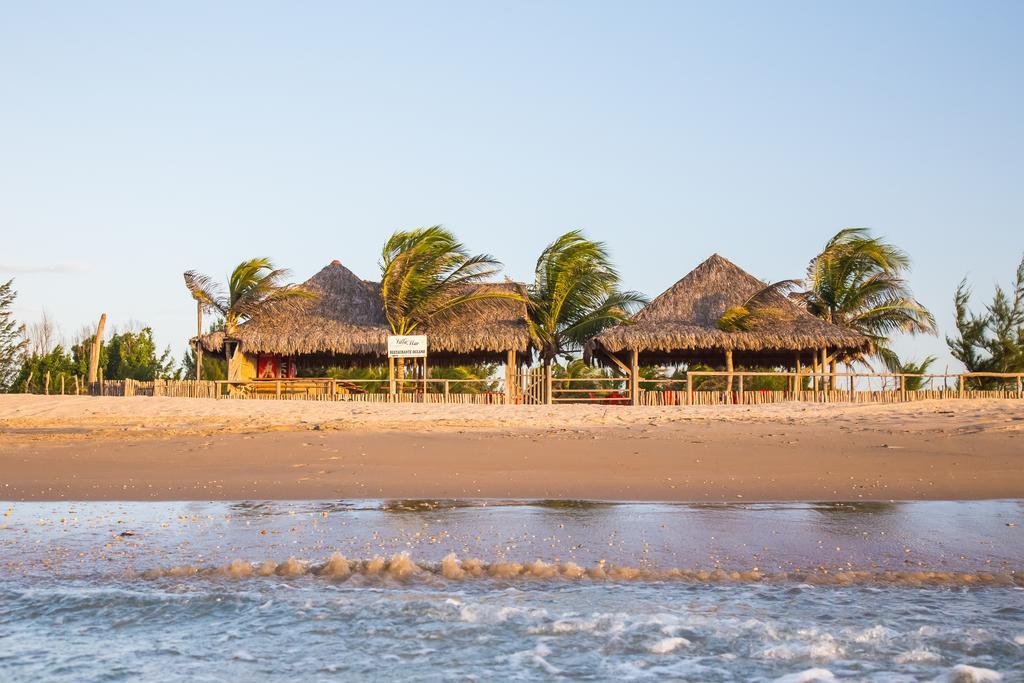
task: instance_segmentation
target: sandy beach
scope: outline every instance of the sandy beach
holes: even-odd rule
[[[0,497],[9,500],[193,500],[359,498],[525,498],[685,501],[982,499],[1019,497],[1024,485],[1024,403],[998,400],[941,401],[888,405],[794,405],[684,407],[373,405],[351,403],[222,401],[196,399],[9,396],[0,397]]]

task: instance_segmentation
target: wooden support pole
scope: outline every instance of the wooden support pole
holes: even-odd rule
[[[50,372],[48,370],[45,374],[44,383],[44,394],[49,395],[50,376]]]
[[[281,382],[279,378],[275,383],[275,398],[279,400],[281,399]]]
[[[794,378],[794,394],[802,390],[802,380],[801,376],[802,372],[802,361],[799,353],[797,353],[795,361],[796,375]]]
[[[639,372],[638,349],[630,349],[629,397],[631,405],[635,406],[639,404]]]
[[[738,383],[739,403],[742,404],[744,403],[744,374],[741,372],[738,377]]]
[[[60,377],[61,379],[60,383],[61,389],[60,393],[63,395],[65,394],[65,377],[63,373],[62,372]]]
[[[827,347],[823,346],[821,350],[821,371],[822,375],[821,384],[822,391],[825,392],[831,388],[827,378],[828,368],[828,362]]]
[[[508,350],[506,359],[504,396],[506,405],[511,405],[516,400],[515,383],[516,350]]]
[[[965,384],[963,375],[958,376],[958,397],[963,398],[965,393],[965,389],[964,384]]]
[[[727,386],[726,391],[731,394],[733,386],[733,372],[734,368],[733,363],[733,354],[732,350],[725,350],[725,361],[727,376]]]
[[[443,389],[444,399],[447,404],[450,396],[450,383],[448,379],[444,379]]]
[[[1021,375],[1018,375],[1016,379],[1017,385],[1017,397],[1020,398],[1024,395],[1024,379]]]
[[[816,349],[813,356],[812,374],[812,378],[811,387],[812,391],[816,393],[818,391],[819,371],[819,359]]]

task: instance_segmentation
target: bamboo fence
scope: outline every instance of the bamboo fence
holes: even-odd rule
[[[936,399],[945,400],[975,398],[1024,399],[1024,373],[973,373],[930,375],[874,373],[849,373],[733,372],[695,371],[674,379],[638,379],[634,399],[629,378],[551,378],[548,392],[542,367],[515,374],[511,388],[499,379],[413,379],[399,384],[400,389],[391,394],[387,380],[314,378],[260,380],[238,383],[201,380],[101,380],[90,384],[77,376],[44,376],[41,383],[44,394],[85,394],[94,396],[207,398],[231,400],[283,400],[382,403],[469,404],[585,404],[667,406],[740,404],[751,405],[790,402],[831,403],[896,403]],[[750,388],[755,378],[767,378],[787,389]],[[28,379],[26,389],[34,387]]]

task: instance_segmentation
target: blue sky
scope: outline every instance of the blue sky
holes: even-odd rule
[[[189,267],[219,276],[244,257],[268,255],[304,279],[336,257],[368,280],[376,276],[379,247],[394,229],[442,223],[474,249],[495,254],[515,279],[528,279],[538,251],[559,233],[576,227],[609,244],[627,286],[655,296],[715,251],[768,281],[797,276],[830,235],[844,226],[868,226],[912,254],[914,291],[949,331],[954,287],[967,274],[982,304],[997,281],[1007,283],[1024,250],[1024,2],[533,3],[11,2],[0,8],[0,279],[16,277],[19,315],[31,323],[45,307],[69,337],[105,310],[115,326],[143,320],[179,357],[194,326],[194,307],[180,280]],[[940,337],[899,342],[908,358],[934,354],[955,369]]]

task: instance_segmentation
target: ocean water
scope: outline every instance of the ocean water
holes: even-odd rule
[[[565,501],[252,501],[225,503],[0,503],[0,681],[182,680],[198,681],[583,679],[587,680],[800,681],[1024,681],[1024,501],[917,503],[710,505],[615,504]]]

